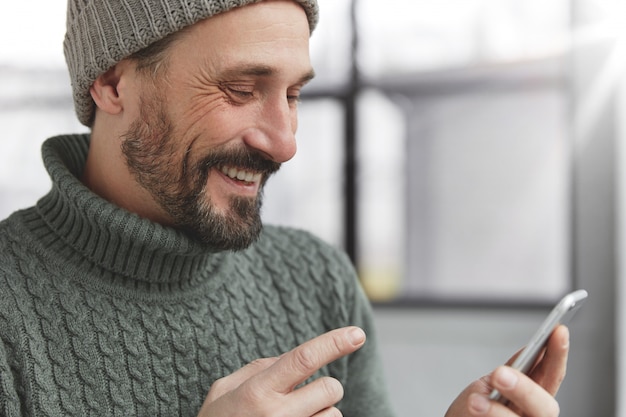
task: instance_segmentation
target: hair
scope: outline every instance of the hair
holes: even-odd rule
[[[134,61],[137,65],[137,72],[145,76],[155,76],[159,74],[163,74],[167,72],[169,61],[168,53],[171,46],[182,38],[188,31],[188,26],[176,32],[174,32],[163,38],[134,53],[130,55],[127,59]]]

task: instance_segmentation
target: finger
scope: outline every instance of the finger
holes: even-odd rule
[[[468,398],[467,405],[470,415],[478,417],[481,416],[514,417],[520,417],[514,411],[503,404],[491,400],[486,396],[479,393],[471,393]],[[466,416],[466,413],[462,414]]]
[[[248,364],[231,374],[218,380],[213,383],[207,397],[207,401],[211,402],[225,394],[239,387],[243,383],[271,366],[278,361],[278,358],[261,358],[263,359],[258,359]]]
[[[536,417],[551,417],[558,416],[559,412],[559,407],[558,403],[551,394],[526,375],[508,366],[501,366],[494,371],[491,378],[491,384],[495,388],[517,408],[521,410],[521,414]]]
[[[304,415],[308,416],[315,415],[325,410],[329,410],[343,398],[344,390],[340,382],[334,378],[330,377],[322,377],[301,388],[294,391],[288,395],[289,399],[285,404],[283,408],[287,411],[285,414],[290,416],[297,415]]]
[[[311,417],[342,417],[343,415],[338,409],[334,407],[330,407],[330,408],[325,409],[314,415]]]
[[[292,391],[294,387],[303,382],[321,368],[327,364],[359,349],[365,343],[365,333],[359,327],[345,327],[328,332],[306,342],[280,357],[280,359],[269,368],[257,376],[264,379],[263,387],[274,392],[286,394]]]
[[[565,326],[561,325],[555,329],[549,339],[545,353],[542,359],[529,375],[547,391],[552,395],[556,395],[565,377],[569,350],[569,329]]]

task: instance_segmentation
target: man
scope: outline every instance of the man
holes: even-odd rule
[[[308,52],[308,39],[318,20],[316,0],[70,0],[65,48],[79,120],[92,128],[90,135],[59,136],[44,143],[43,158],[53,183],[52,190],[33,207],[13,214],[0,227],[0,416],[42,415],[57,416],[91,415],[278,416],[392,416],[382,376],[370,308],[346,257],[305,232],[260,225],[261,189],[269,176],[294,155],[299,92],[313,75]],[[530,378],[504,366],[472,385],[452,404],[447,416],[557,416],[559,407],[553,397],[564,375],[567,355],[567,330],[562,327],[552,337],[547,351]],[[515,404],[509,408],[486,398],[493,386]]]

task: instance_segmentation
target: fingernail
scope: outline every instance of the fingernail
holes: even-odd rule
[[[471,411],[475,414],[484,414],[488,412],[491,406],[490,401],[485,397],[481,395],[475,394],[471,394],[468,400],[468,404]]]
[[[355,327],[349,332],[348,337],[350,341],[354,346],[362,344],[365,339],[365,334],[363,330],[357,327]]]
[[[517,383],[518,379],[517,375],[509,368],[503,366],[496,375],[497,382],[501,388],[511,389],[515,387]]]

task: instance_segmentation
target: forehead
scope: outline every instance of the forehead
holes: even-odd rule
[[[309,28],[306,14],[300,5],[290,0],[268,0],[237,8],[199,22],[187,30],[180,49],[182,53],[209,60],[216,69],[244,63],[248,65],[255,63],[269,68],[273,67],[277,68],[288,67],[294,70],[299,69],[310,73],[309,42]]]

